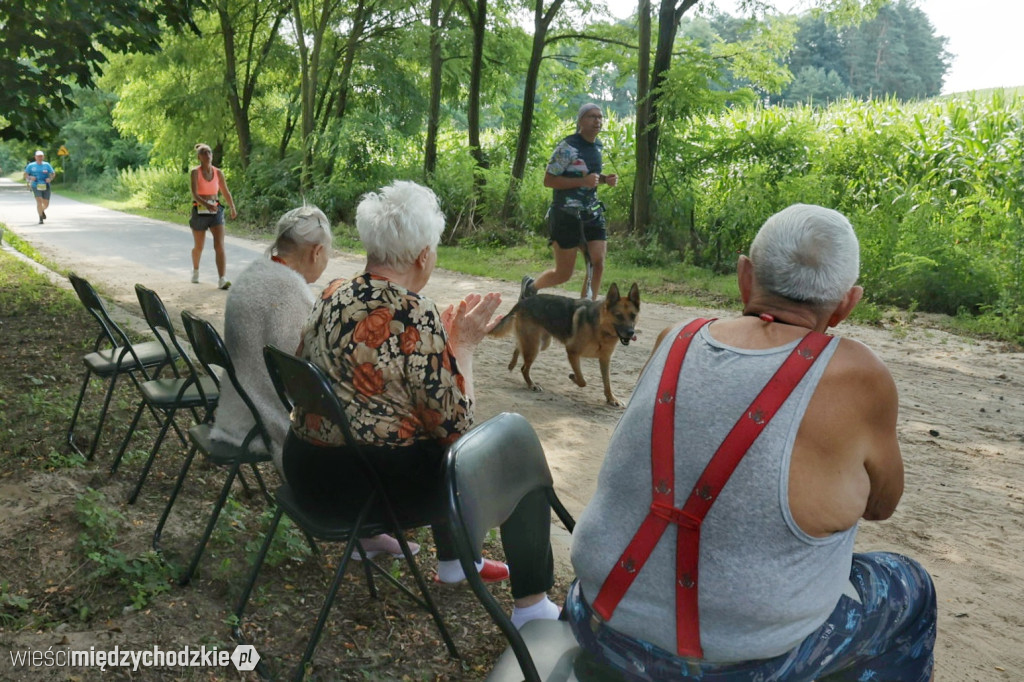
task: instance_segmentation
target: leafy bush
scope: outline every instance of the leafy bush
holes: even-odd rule
[[[118,172],[117,179],[118,190],[114,195],[126,195],[139,200],[149,208],[186,211],[192,200],[189,176],[173,169],[156,167],[128,168]]]

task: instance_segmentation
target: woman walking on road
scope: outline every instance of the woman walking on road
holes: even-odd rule
[[[193,268],[191,283],[199,283],[199,265],[205,242],[207,228],[213,235],[216,265],[219,277],[218,288],[227,290],[231,284],[226,278],[226,257],[224,249],[224,207],[218,199],[218,194],[223,194],[230,208],[232,220],[238,216],[233,199],[221,170],[212,165],[212,150],[207,144],[199,143],[194,147],[200,164],[191,170],[191,191],[193,198],[192,212],[189,222],[194,240],[194,247],[191,252]]]

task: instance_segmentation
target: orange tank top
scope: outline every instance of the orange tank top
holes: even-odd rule
[[[213,173],[212,180],[206,180],[203,174],[201,167],[197,168],[197,193],[202,196],[217,196],[220,190],[219,185],[219,177],[217,168],[211,166]]]

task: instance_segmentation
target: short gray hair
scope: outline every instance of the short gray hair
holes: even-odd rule
[[[410,181],[395,181],[376,192],[364,194],[356,208],[356,226],[369,261],[390,266],[400,271],[412,264],[424,248],[436,248],[446,223],[436,196],[432,190]]]
[[[268,256],[274,252],[283,253],[290,253],[298,248],[320,244],[329,248],[332,243],[332,234],[329,220],[322,210],[313,205],[305,205],[286,212],[277,222],[275,230],[275,240],[267,250]]]
[[[838,211],[815,205],[795,204],[769,217],[752,242],[749,254],[757,284],[767,292],[798,302],[827,306],[839,303],[857,280],[859,273],[859,244],[850,221]]]
[[[576,132],[579,132],[581,128],[581,122],[583,118],[589,111],[602,109],[599,105],[593,102],[587,102],[580,106],[576,118]]]

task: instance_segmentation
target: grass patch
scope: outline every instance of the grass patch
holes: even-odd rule
[[[40,313],[57,316],[65,315],[80,306],[76,298],[68,292],[52,286],[47,277],[13,255],[0,250],[0,309],[4,317],[14,317],[32,313]],[[42,260],[32,247],[12,233],[5,232],[5,239],[17,250],[38,261]]]

